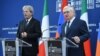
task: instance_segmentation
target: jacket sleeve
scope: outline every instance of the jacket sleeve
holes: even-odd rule
[[[18,27],[16,37],[19,38],[20,38],[20,28],[19,30],[20,26],[20,22],[18,25]]]
[[[82,42],[86,41],[89,37],[89,33],[87,25],[85,21],[81,21],[80,24],[80,32],[81,36],[80,37],[80,41]]]

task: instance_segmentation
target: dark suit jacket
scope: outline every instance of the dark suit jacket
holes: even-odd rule
[[[82,41],[78,44],[79,46],[79,48],[70,48],[72,47],[68,48],[68,56],[85,56],[84,53],[85,55],[84,51],[83,42],[87,40],[89,36],[89,34],[87,26],[85,21],[75,18],[71,25],[69,30],[68,30],[66,34],[65,33],[65,29],[64,31],[66,23],[63,24],[62,27],[61,37],[65,37],[68,38],[74,42],[75,42],[72,38],[72,37],[79,36],[80,37],[80,41]],[[76,42],[76,44],[77,44],[77,43]]]
[[[33,18],[32,18],[27,26],[25,25],[26,23],[25,19],[20,22],[19,25],[17,33],[17,37],[31,44],[32,44],[32,48],[23,48],[22,52],[23,56],[27,55],[25,56],[27,56],[28,53],[30,56],[31,56],[32,53],[32,56],[33,56],[33,55],[38,53],[38,38],[41,37],[42,33],[41,34],[41,29],[40,22],[37,20]],[[21,35],[22,32],[27,32],[27,34],[28,34],[26,38],[22,38]]]

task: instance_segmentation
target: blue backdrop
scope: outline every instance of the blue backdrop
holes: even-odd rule
[[[35,11],[33,16],[39,20],[40,22],[42,21],[42,17],[43,11],[44,0],[0,0],[0,37],[3,38],[15,38],[16,36],[16,32],[19,21],[23,19],[23,15],[22,10],[23,5],[27,5],[28,4],[33,6],[34,7],[34,11]],[[100,0],[87,0],[88,2],[88,10],[89,20],[88,18],[89,22],[89,28],[91,31],[90,30],[91,37],[90,35],[91,41],[91,46],[92,52],[92,56],[95,56],[96,43],[97,37],[98,26],[100,25]],[[56,7],[57,9],[57,4],[56,4],[58,0],[48,0],[48,11],[49,15],[50,29],[51,35],[49,36],[54,37],[55,37],[55,32],[57,29],[57,25],[58,21],[57,23],[59,16],[59,12],[55,12],[57,11]],[[76,0],[74,1],[75,3],[76,13],[77,17],[80,17],[80,0]],[[1,52],[2,48],[1,43],[0,44],[0,56],[2,56],[2,50]]]

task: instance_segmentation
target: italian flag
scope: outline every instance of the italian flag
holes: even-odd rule
[[[84,20],[86,22],[87,26],[89,26],[88,23],[88,19],[87,6],[87,0],[81,0],[82,5],[80,6],[82,7],[81,10],[81,18],[80,19]],[[88,39],[88,40],[84,42],[84,46],[85,56],[91,56],[91,52],[90,43],[90,39]],[[89,27],[88,28],[89,30]]]
[[[43,16],[41,29],[42,31],[42,38],[49,38],[50,37],[49,28],[49,17],[48,13],[47,9],[48,11],[47,6],[47,1],[45,0],[44,3]],[[39,43],[39,52],[38,56],[46,56],[46,49],[45,45],[44,40],[40,40]]]

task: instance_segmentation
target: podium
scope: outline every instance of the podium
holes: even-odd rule
[[[68,53],[67,53],[67,49],[68,47],[77,48],[79,47],[77,44],[74,43],[73,41],[71,41],[70,39],[66,38],[67,37],[59,38],[59,39],[55,39],[55,38],[42,38],[40,40],[44,41],[44,44],[45,44],[45,51],[46,51],[46,56],[67,56]],[[69,43],[71,43],[69,44]],[[71,45],[70,45],[71,44]]]
[[[2,43],[3,52],[3,56],[21,56],[22,52],[22,47],[31,47],[32,45],[20,39],[16,38],[0,38],[0,39]]]

